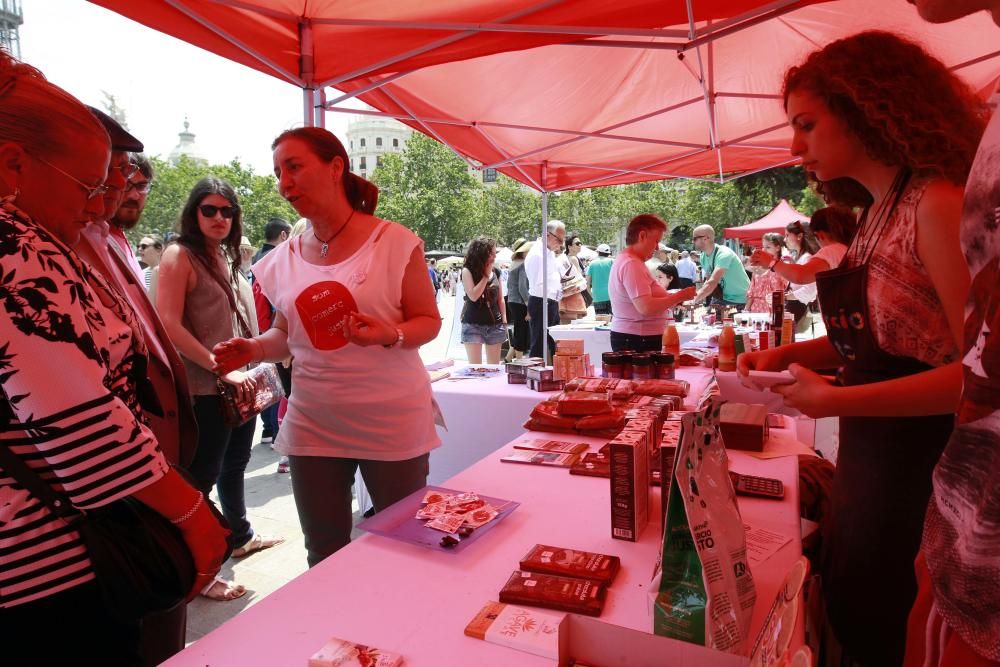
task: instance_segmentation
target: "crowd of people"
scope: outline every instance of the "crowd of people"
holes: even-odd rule
[[[255,531],[248,520],[243,484],[256,420],[233,426],[223,418],[220,387],[246,399],[257,390],[249,370],[266,361],[278,364],[288,398],[262,415],[290,479],[311,567],[349,543],[352,524],[351,487],[359,469],[378,512],[426,484],[430,451],[439,445],[433,395],[417,349],[440,332],[437,290],[463,286],[462,339],[471,361],[498,362],[509,324],[512,353],[541,356],[555,348],[542,327],[589,311],[610,316],[613,349],[656,350],[671,310],[685,302],[758,312],[770,310],[769,296],[782,291],[798,320],[818,307],[828,335],[738,357],[738,372],[788,370],[793,380],[775,388],[788,405],[811,417],[839,417],[840,448],[821,545],[826,665],[975,667],[1000,664],[1000,384],[996,341],[1000,235],[1000,123],[980,97],[922,47],[892,33],[870,31],[832,42],[786,72],[782,98],[793,133],[792,149],[828,206],[779,233],[766,234],[746,264],[705,225],[693,229],[691,252],[672,252],[661,244],[668,224],[654,214],[633,217],[618,256],[603,242],[590,262],[581,259],[583,240],[552,219],[541,237],[514,243],[511,266],[498,268],[494,239],[472,240],[460,273],[428,267],[422,241],[404,226],[375,217],[379,189],[350,171],[346,149],[331,132],[313,127],[283,131],[271,145],[279,192],[303,218],[295,226],[274,219],[256,255],[245,237],[240,199],[230,184],[211,176],[197,182],[179,206],[176,237],[142,236],[133,249],[126,233],[135,228],[156,176],[139,140],[101,111],[86,107],[35,69],[0,51],[0,272],[6,317],[0,318],[5,450],[84,513],[132,497],[175,525],[192,556],[197,577],[188,595],[227,601],[246,593],[241,584],[217,577],[226,556],[244,557],[283,541]],[[82,536],[6,468],[0,476],[0,622],[12,664],[33,663],[55,628],[75,653],[115,665],[157,664],[184,646],[185,601],[151,615],[124,618],[108,605]],[[939,22],[987,7],[1000,24],[1000,5],[991,0],[912,0],[926,19]],[[218,514],[208,496],[214,487],[222,508]],[[53,370],[74,382],[52,382]]]

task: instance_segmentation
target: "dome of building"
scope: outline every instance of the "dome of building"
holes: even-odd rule
[[[178,133],[179,141],[177,145],[168,156],[168,161],[175,166],[180,160],[183,155],[189,159],[198,164],[208,164],[208,160],[204,157],[195,143],[195,134],[189,131],[190,124],[188,118],[185,116],[184,125],[184,130]]]

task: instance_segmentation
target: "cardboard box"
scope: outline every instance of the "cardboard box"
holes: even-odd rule
[[[751,659],[684,642],[606,623],[594,618],[568,614],[559,628],[559,667],[569,667],[573,660],[584,664],[605,667],[662,667],[667,664],[679,667],[749,667]]]
[[[759,452],[763,450],[769,432],[768,417],[768,409],[765,405],[727,402],[722,406],[720,416],[720,427],[725,447],[730,449]]]
[[[554,358],[554,377],[564,381],[568,381],[578,377],[583,377],[587,375],[587,364],[584,355],[571,355],[557,354]]]
[[[554,368],[550,366],[532,366],[527,369],[526,375],[529,380],[542,381],[549,381],[557,379],[554,375]]]
[[[556,355],[584,355],[584,339],[562,339],[556,341]]]
[[[610,448],[611,471],[610,486],[612,538],[634,542],[638,540],[649,519],[649,459],[647,439],[644,433],[636,431],[621,433],[609,442]]]
[[[535,380],[529,377],[525,380],[530,390],[541,392],[549,392],[562,390],[564,383],[560,380],[551,379],[547,380]]]
[[[507,384],[527,384],[528,381],[526,375],[517,374],[513,373],[508,373],[506,377],[507,377]]]

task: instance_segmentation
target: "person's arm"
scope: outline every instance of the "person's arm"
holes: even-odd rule
[[[824,259],[817,256],[809,258],[809,261],[801,265],[782,261],[778,261],[774,266],[774,272],[787,281],[798,284],[807,284],[816,282],[816,274],[830,269],[828,262]]]
[[[213,354],[183,326],[183,315],[189,281],[196,280],[193,268],[185,252],[176,244],[166,249],[161,259],[159,281],[156,306],[169,339],[183,356],[204,369],[213,372],[216,365]],[[222,380],[236,387],[244,398],[254,389],[253,381],[240,371],[233,369],[222,376]]]
[[[526,270],[523,267],[518,273],[517,287],[523,303],[527,306],[530,295],[528,279]]]
[[[789,368],[796,380],[794,384],[774,388],[776,392],[783,394],[787,404],[812,417],[839,415],[844,416],[916,416],[945,414],[957,411],[962,387],[962,363],[957,360],[952,363],[897,379],[848,387],[833,386],[807,369],[795,366]],[[969,276],[960,246],[960,225],[963,195],[961,188],[942,182],[935,182],[928,186],[917,208],[916,250],[941,301],[957,349],[961,349],[963,310],[969,286]]]
[[[225,374],[254,362],[276,362],[283,361],[291,356],[288,344],[288,321],[281,312],[276,311],[274,322],[270,329],[252,339],[236,338],[221,342],[214,347],[212,351],[215,364],[212,370],[219,374]]]
[[[658,315],[671,308],[693,298],[697,290],[693,287],[687,287],[676,292],[670,293],[663,297],[650,295],[638,296],[631,300],[641,315]]]
[[[414,249],[404,271],[401,300],[404,321],[397,325],[392,324],[373,316],[362,313],[352,313],[348,320],[346,334],[349,341],[362,346],[379,345],[393,345],[397,339],[397,328],[403,332],[403,348],[414,349],[435,339],[441,327],[441,319],[434,296],[433,290],[429,286],[428,281],[420,278],[424,271],[423,248],[419,243]]]
[[[724,277],[726,272],[726,267],[716,267],[708,279],[703,284],[700,290],[697,290],[693,300],[701,302],[705,300],[709,296]]]
[[[497,297],[497,303],[498,311],[501,315],[501,320],[503,325],[506,326],[508,324],[507,319],[507,309],[505,300],[504,299],[503,292],[498,282]]]
[[[211,370],[214,365],[211,352],[183,326],[183,315],[185,307],[188,283],[197,279],[187,254],[176,244],[167,248],[162,255],[160,266],[160,278],[156,298],[156,306],[165,329],[171,341],[182,355],[204,369]]]
[[[492,270],[492,265],[484,267],[491,270],[485,272],[483,278],[478,282],[473,282],[471,271],[467,268],[462,268],[462,280],[465,291],[470,301],[476,301],[481,297],[493,275]]]
[[[593,278],[591,270],[592,264],[586,268],[585,275],[587,282],[588,289],[593,290]]]
[[[762,351],[741,353],[737,360],[737,372],[742,375],[747,375],[750,370],[767,371],[780,371],[785,370],[794,363],[813,369],[827,369],[839,367],[843,364],[843,360],[826,336]]]

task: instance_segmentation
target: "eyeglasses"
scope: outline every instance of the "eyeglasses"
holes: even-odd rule
[[[103,184],[96,186],[90,186],[52,163],[38,156],[33,156],[35,159],[74,181],[86,190],[88,201],[105,194],[109,188]]]
[[[234,206],[225,206],[221,207],[207,204],[203,204],[198,207],[198,209],[203,216],[207,218],[213,218],[220,212],[225,219],[233,219],[237,210]]]
[[[151,247],[155,247],[155,243],[140,243],[136,246],[139,250],[143,250]]]
[[[111,168],[117,169],[122,175],[125,179],[128,179],[136,173],[137,173],[139,169],[138,164],[132,162],[128,162],[123,165],[119,165]]]
[[[134,190],[141,194],[147,194],[151,191],[152,185],[152,181],[134,182],[130,180],[126,185],[125,192],[128,192]]]
[[[558,235],[554,233],[550,232],[548,232],[548,236],[549,235],[556,239],[561,243],[565,243],[565,236],[561,237]]]

